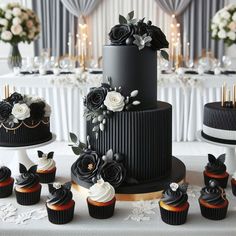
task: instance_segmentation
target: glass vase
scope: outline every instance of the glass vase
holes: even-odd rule
[[[13,70],[14,67],[21,67],[22,65],[22,59],[18,46],[18,44],[11,44],[10,55],[9,53],[8,61],[8,65],[11,70]]]

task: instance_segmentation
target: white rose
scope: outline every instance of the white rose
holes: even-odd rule
[[[17,25],[21,24],[22,20],[18,17],[13,18],[13,22],[12,20],[13,24],[13,25]]]
[[[11,31],[13,34],[14,35],[19,35],[23,30],[22,26],[20,25],[12,25],[11,27]]]
[[[16,119],[21,120],[25,120],[25,119],[30,117],[30,111],[29,107],[25,104],[16,103],[16,105],[15,103],[12,109],[12,114]]]
[[[233,31],[229,32],[228,31],[227,35],[230,40],[234,41],[236,39],[236,35],[235,32],[231,32]]]
[[[9,41],[11,40],[13,36],[11,32],[9,31],[5,31],[1,33],[1,36],[2,40]]]
[[[51,106],[49,104],[45,103],[45,108],[44,109],[45,113],[44,116],[46,117],[50,117],[51,113]]]
[[[8,10],[7,12],[6,10],[5,17],[7,19],[12,19],[12,11]]]
[[[211,24],[211,29],[213,30],[217,28],[217,25],[215,24]]]
[[[12,14],[15,16],[20,16],[22,12],[20,8],[16,7],[14,7],[12,11]]]
[[[218,37],[221,39],[223,39],[227,37],[226,31],[223,29],[221,29],[218,33]]]
[[[235,12],[232,17],[232,20],[235,21],[236,21],[236,12]]]
[[[218,32],[217,29],[214,29],[212,32],[212,37],[218,36],[217,35]]]
[[[26,23],[26,24],[28,28],[32,28],[33,26],[33,21],[32,20],[28,20]]]
[[[108,110],[115,112],[122,111],[125,105],[124,100],[124,98],[119,92],[113,91],[109,92],[108,92],[104,101],[104,105],[106,106]]]
[[[219,28],[221,29],[225,27],[227,25],[227,21],[226,20],[222,20],[219,24]]]
[[[7,26],[8,24],[8,20],[7,20],[3,18],[1,18],[0,21],[0,25]]]
[[[220,15],[218,13],[213,17],[212,21],[214,21],[212,22],[218,25],[220,23],[221,19]]]
[[[21,17],[22,17],[23,20],[28,20],[29,18],[28,14],[24,12],[23,12]]]
[[[227,20],[231,17],[231,14],[226,10],[225,10],[221,12],[221,17]]]

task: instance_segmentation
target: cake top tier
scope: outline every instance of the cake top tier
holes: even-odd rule
[[[13,94],[1,101],[0,102],[0,123],[6,123],[11,126],[15,126],[13,125],[28,118],[30,118],[34,121],[39,121],[43,119],[45,117],[49,117],[51,112],[51,109],[49,105],[41,98],[35,96],[25,95],[19,94],[21,93],[14,92]]]
[[[130,12],[126,17],[119,15],[119,24],[114,26],[111,30],[109,34],[111,45],[136,45],[141,51],[144,47],[148,47],[154,50],[159,50],[164,48],[168,48],[169,44],[164,33],[156,26],[154,26],[150,20],[145,23],[145,18],[139,20],[134,18],[134,11]]]

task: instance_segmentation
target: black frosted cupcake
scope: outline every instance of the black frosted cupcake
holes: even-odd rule
[[[225,160],[225,154],[221,154],[218,158],[215,158],[212,154],[208,154],[208,159],[209,161],[206,167],[205,166],[205,171],[203,172],[204,176],[205,185],[208,185],[209,181],[212,179],[216,180],[218,183],[222,188],[226,188],[227,186],[228,179],[229,175],[226,171],[226,165],[224,164]]]
[[[48,214],[48,218],[51,223],[56,224],[64,224],[68,223],[73,220],[75,203],[73,199],[73,195],[70,189],[71,189],[71,182],[69,182],[62,185],[59,183],[49,184],[50,194],[47,201],[46,206]]]
[[[231,182],[231,186],[233,195],[236,196],[236,172],[235,172],[232,177]]]
[[[0,169],[0,198],[4,198],[10,196],[12,193],[13,188],[14,180],[11,176],[11,171],[8,167],[4,166],[1,166]]]
[[[41,152],[43,151],[38,151],[39,162],[38,163],[37,169],[37,173],[39,177],[41,183],[51,183],[55,181],[56,169],[56,164],[54,160],[53,159],[54,152],[49,152],[48,154]]]
[[[112,185],[111,186],[108,182],[104,182],[104,180],[103,179],[99,179],[96,184],[93,185],[89,190],[87,201],[89,213],[91,217],[99,219],[106,219],[112,217],[114,213],[115,206],[116,200],[115,195],[115,191]]]
[[[32,205],[37,203],[40,201],[41,189],[41,185],[39,182],[39,178],[37,174],[36,173],[37,165],[32,166],[28,171],[25,166],[22,164],[20,164],[20,171],[21,175],[17,178],[16,179],[16,184],[15,191],[16,197],[18,204],[23,205]]]
[[[216,180],[210,180],[208,185],[201,190],[201,195],[199,199],[199,203],[201,211],[202,216],[209,219],[214,220],[221,220],[225,218],[227,213],[228,205],[228,201],[226,197],[224,189],[220,187]]]
[[[189,207],[187,191],[187,184],[178,185],[177,183],[171,183],[168,188],[164,191],[163,190],[163,195],[159,202],[161,217],[164,222],[171,225],[180,225],[185,223],[187,219],[187,216]]]

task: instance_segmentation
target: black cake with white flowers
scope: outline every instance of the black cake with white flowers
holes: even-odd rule
[[[12,147],[19,146],[24,146],[33,145],[48,141],[53,137],[50,131],[50,121],[51,107],[41,98],[33,96],[25,95],[15,92],[7,98],[1,101],[0,102],[0,146]]]
[[[87,120],[87,133],[90,138],[89,144],[85,145],[79,142],[74,134],[70,134],[73,142],[72,148],[79,157],[72,167],[72,181],[87,188],[100,177],[109,182],[116,188],[116,192],[128,194],[152,192],[163,189],[167,182],[177,182],[183,179],[185,175],[185,166],[177,159],[172,157],[172,108],[170,104],[157,100],[157,50],[161,50],[161,55],[168,60],[168,54],[162,49],[168,47],[168,43],[164,34],[159,28],[153,25],[151,21],[133,19],[134,13],[130,12],[126,18],[120,15],[120,23],[112,28],[109,34],[111,44],[103,47],[103,65],[104,83],[98,88],[92,88],[85,98],[85,113]]]

